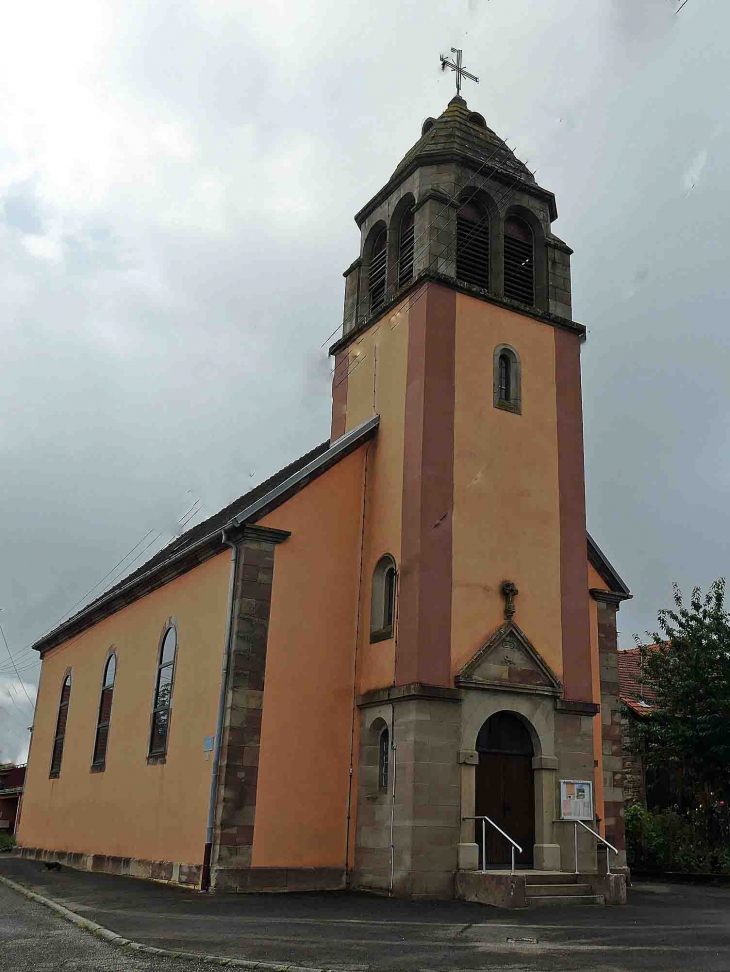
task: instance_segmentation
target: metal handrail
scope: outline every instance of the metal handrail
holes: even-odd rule
[[[611,874],[610,865],[609,849],[618,855],[619,851],[598,833],[587,826],[583,821],[577,820],[564,820],[561,822],[574,823],[574,849],[575,873],[579,874],[578,863],[577,835],[578,833],[577,828],[578,824],[595,837],[606,846],[606,859],[607,873]]]
[[[512,838],[487,816],[483,815],[477,816],[468,816],[462,817],[462,820],[482,820],[482,873],[486,872],[486,821],[492,826],[504,837],[511,843],[511,873],[514,874],[515,870],[515,849],[522,854],[522,848]]]

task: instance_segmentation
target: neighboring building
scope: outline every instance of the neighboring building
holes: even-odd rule
[[[23,791],[26,769],[25,764],[19,765],[9,763],[0,765],[0,834],[15,834],[19,804]]]
[[[580,829],[575,860],[574,826],[559,821],[561,780],[568,800],[594,783],[595,818],[625,862],[616,611],[630,592],[586,533],[580,364],[585,328],[570,319],[570,248],[552,233],[556,199],[458,96],[438,119],[431,118],[388,182],[359,212],[360,255],[346,272],[344,334],[334,345],[332,438],[164,549],[143,567],[36,643],[43,664],[20,834],[24,854],[207,888],[241,890],[359,887],[412,896],[452,896],[457,872],[506,867],[511,846],[491,829],[483,862],[473,816],[490,816],[522,846],[518,864],[538,871],[596,872],[606,860],[591,835]]]
[[[625,742],[623,755],[624,775],[623,784],[626,804],[639,804],[648,809],[662,809],[676,801],[673,795],[676,789],[669,772],[648,767],[637,732],[638,725],[650,717],[656,698],[653,690],[641,681],[642,658],[641,648],[618,650],[620,694],[622,709],[622,734]],[[653,649],[659,646],[649,646]]]

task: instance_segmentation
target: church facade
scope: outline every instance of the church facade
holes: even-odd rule
[[[630,591],[586,532],[580,363],[585,328],[571,319],[570,248],[552,233],[556,200],[459,95],[436,120],[431,118],[386,185],[357,213],[361,254],[346,272],[343,334],[330,350],[334,358],[331,439],[174,542],[129,577],[35,644],[44,660],[18,836],[22,854],[208,889],[243,891],[357,887],[400,896],[487,898],[488,876],[501,872],[600,875],[607,868],[597,833],[613,844],[612,871],[625,866],[616,612]]]

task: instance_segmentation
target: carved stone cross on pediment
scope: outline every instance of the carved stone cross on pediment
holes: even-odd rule
[[[520,593],[512,581],[504,581],[501,586],[501,591],[502,595],[505,599],[504,616],[506,621],[511,621],[515,613],[514,598]]]

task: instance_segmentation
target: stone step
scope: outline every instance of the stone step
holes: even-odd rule
[[[559,883],[531,884],[527,885],[526,890],[529,896],[562,896],[566,897],[575,896],[585,896],[591,894],[591,886],[588,884],[565,884]]]
[[[550,895],[531,897],[526,898],[527,907],[566,906],[573,906],[582,905],[601,906],[605,906],[605,900],[603,895]]]
[[[526,883],[529,887],[534,884],[545,885],[545,884],[566,885],[577,883],[581,875],[568,872],[547,872],[543,873],[532,873],[526,875]]]

